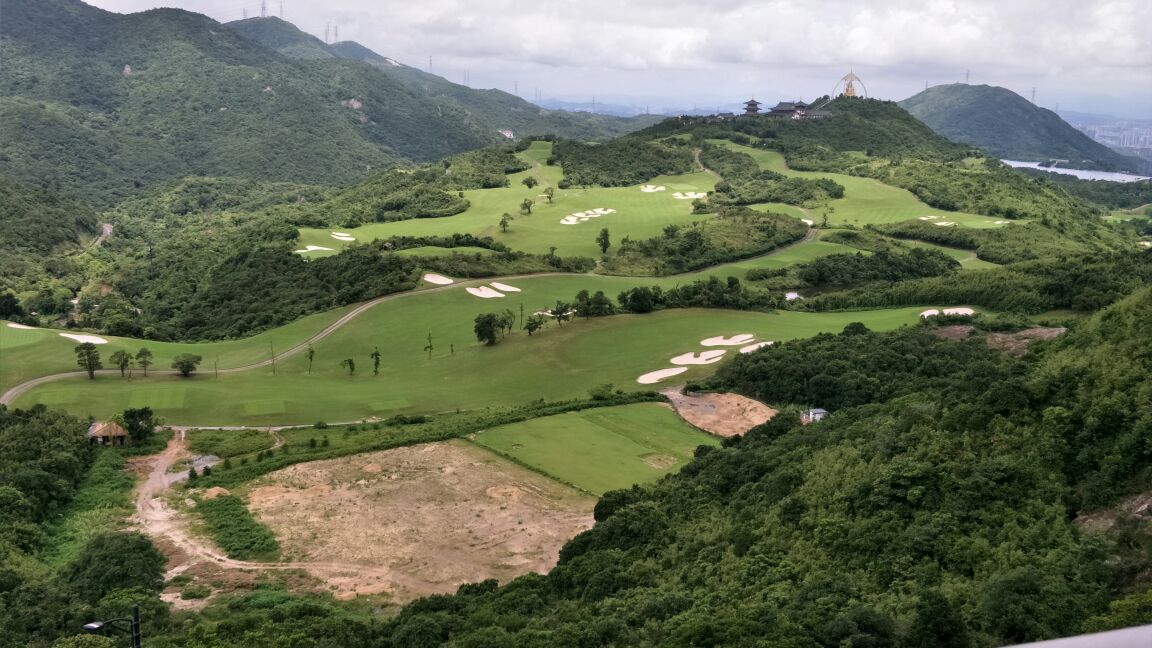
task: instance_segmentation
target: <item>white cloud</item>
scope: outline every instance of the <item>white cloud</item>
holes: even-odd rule
[[[474,84],[510,89],[515,78],[523,89],[542,85],[551,94],[620,94],[738,99],[752,92],[812,96],[826,91],[840,74],[853,67],[880,97],[903,98],[925,84],[963,80],[964,70],[971,69],[974,81],[1024,88],[1039,86],[1048,97],[1078,93],[1128,97],[1152,103],[1152,40],[1145,31],[1152,22],[1152,1],[1138,0],[720,0],[699,3],[682,0],[553,0],[548,3],[522,0],[426,0],[422,2],[382,3],[369,0],[285,1],[285,17],[310,33],[323,35],[325,23],[339,24],[341,39],[356,40],[390,57],[424,67],[431,55],[435,70],[458,82],[467,69]],[[171,4],[224,20],[238,19],[246,3],[250,15],[258,14],[258,0],[167,0]],[[94,0],[95,5],[114,11],[136,11],[164,3],[154,0]],[[279,11],[278,1],[268,2],[271,14]]]

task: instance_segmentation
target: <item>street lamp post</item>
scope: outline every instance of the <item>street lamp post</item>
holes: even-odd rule
[[[83,625],[82,629],[89,632],[99,632],[105,628],[109,628],[130,634],[131,640],[131,644],[132,648],[141,648],[140,614],[138,605],[133,605],[132,617],[119,618],[106,621],[93,622]],[[117,624],[124,623],[128,624],[127,628]]]

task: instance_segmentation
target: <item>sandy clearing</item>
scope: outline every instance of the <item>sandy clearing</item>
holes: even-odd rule
[[[786,292],[785,297],[786,301],[792,301],[804,298],[797,292]]]
[[[920,313],[920,318],[925,318],[935,316],[937,316],[941,314],[938,309],[929,309]]]
[[[970,308],[953,308],[951,309],[944,309],[943,312],[944,315],[952,315],[971,316],[975,314],[974,310]]]
[[[642,384],[655,384],[667,378],[678,375],[687,371],[687,367],[674,367],[655,371],[644,374],[637,378],[637,383]]]
[[[737,346],[745,344],[752,341],[756,336],[752,334],[740,334],[730,337],[721,336],[711,337],[700,341],[700,345],[709,347],[714,346]]]
[[[760,342],[745,346],[739,349],[739,353],[744,354],[751,353],[763,348],[774,345],[774,341],[766,341],[764,342]]]
[[[7,325],[9,328],[23,330],[34,330],[38,327],[34,327],[13,322],[9,322]]]
[[[346,236],[342,236],[333,234],[332,237],[334,239],[347,242],[355,241],[356,239],[355,237],[344,235]]]
[[[725,437],[743,434],[750,429],[771,419],[777,411],[758,401],[737,394],[715,393],[684,395],[679,389],[671,388],[660,392],[668,397],[677,413],[688,423],[704,431],[717,436]]]
[[[670,359],[671,363],[677,365],[702,365],[715,363],[720,361],[727,352],[727,350],[720,349],[701,352],[698,354],[690,352],[678,355]]]
[[[510,285],[498,282],[493,282],[489,285],[494,289],[505,292],[521,292],[521,289]]]
[[[335,251],[331,248],[321,246],[309,245],[303,249],[293,251],[296,253],[306,253],[318,251]]]
[[[810,227],[814,227],[814,221],[810,219],[801,219],[801,221]]]
[[[456,282],[452,279],[436,273],[428,273],[423,276],[423,280],[429,283],[437,285],[450,285]]]
[[[677,192],[673,194],[673,198],[680,200],[689,200],[702,199],[707,197],[707,193],[701,192]]]
[[[665,191],[667,187],[647,184],[640,187],[640,190],[643,192],[649,193]]]
[[[555,565],[561,545],[592,525],[594,499],[461,440],[400,448],[339,459],[296,464],[258,479],[250,496],[250,510],[275,532],[286,556],[301,560],[322,560],[384,568],[396,576],[372,579],[350,574],[360,593],[366,585],[391,592],[394,601],[404,602],[423,595],[453,593],[460,584],[494,578],[504,582],[529,572],[543,573]],[[364,473],[365,461],[382,469],[378,474]]]
[[[486,299],[506,297],[506,296],[502,293],[486,286],[482,286],[480,287],[467,287],[466,291],[474,296]]]
[[[109,343],[106,339],[97,336],[77,334],[59,333],[60,336],[74,340],[81,343],[90,343],[98,345]]]

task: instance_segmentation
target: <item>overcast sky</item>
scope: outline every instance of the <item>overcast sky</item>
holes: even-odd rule
[[[1037,103],[1047,107],[1152,119],[1152,0],[500,0],[283,0],[284,19],[323,39],[327,23],[338,27],[340,40],[354,40],[406,64],[432,71],[460,83],[467,75],[472,87],[497,87],[533,100],[537,89],[544,98],[648,105],[655,111],[698,105],[702,108],[742,101],[753,95],[763,101],[815,97],[830,92],[838,79],[851,69],[862,77],[871,96],[899,100],[923,90],[924,85],[962,81],[971,69],[971,82],[1006,86],[1028,97],[1035,86]],[[226,21],[259,15],[260,0],[89,0],[96,6],[123,13],[173,5]],[[269,16],[281,13],[280,0],[267,0]]]

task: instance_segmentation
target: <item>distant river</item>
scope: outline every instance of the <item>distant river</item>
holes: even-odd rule
[[[1027,168],[1056,173],[1070,175],[1087,180],[1102,180],[1118,182],[1131,182],[1152,179],[1147,177],[1114,172],[1095,171],[1061,168],[1049,168],[1041,167],[1039,162],[1028,162],[1008,160],[1000,160],[1012,168]]]

